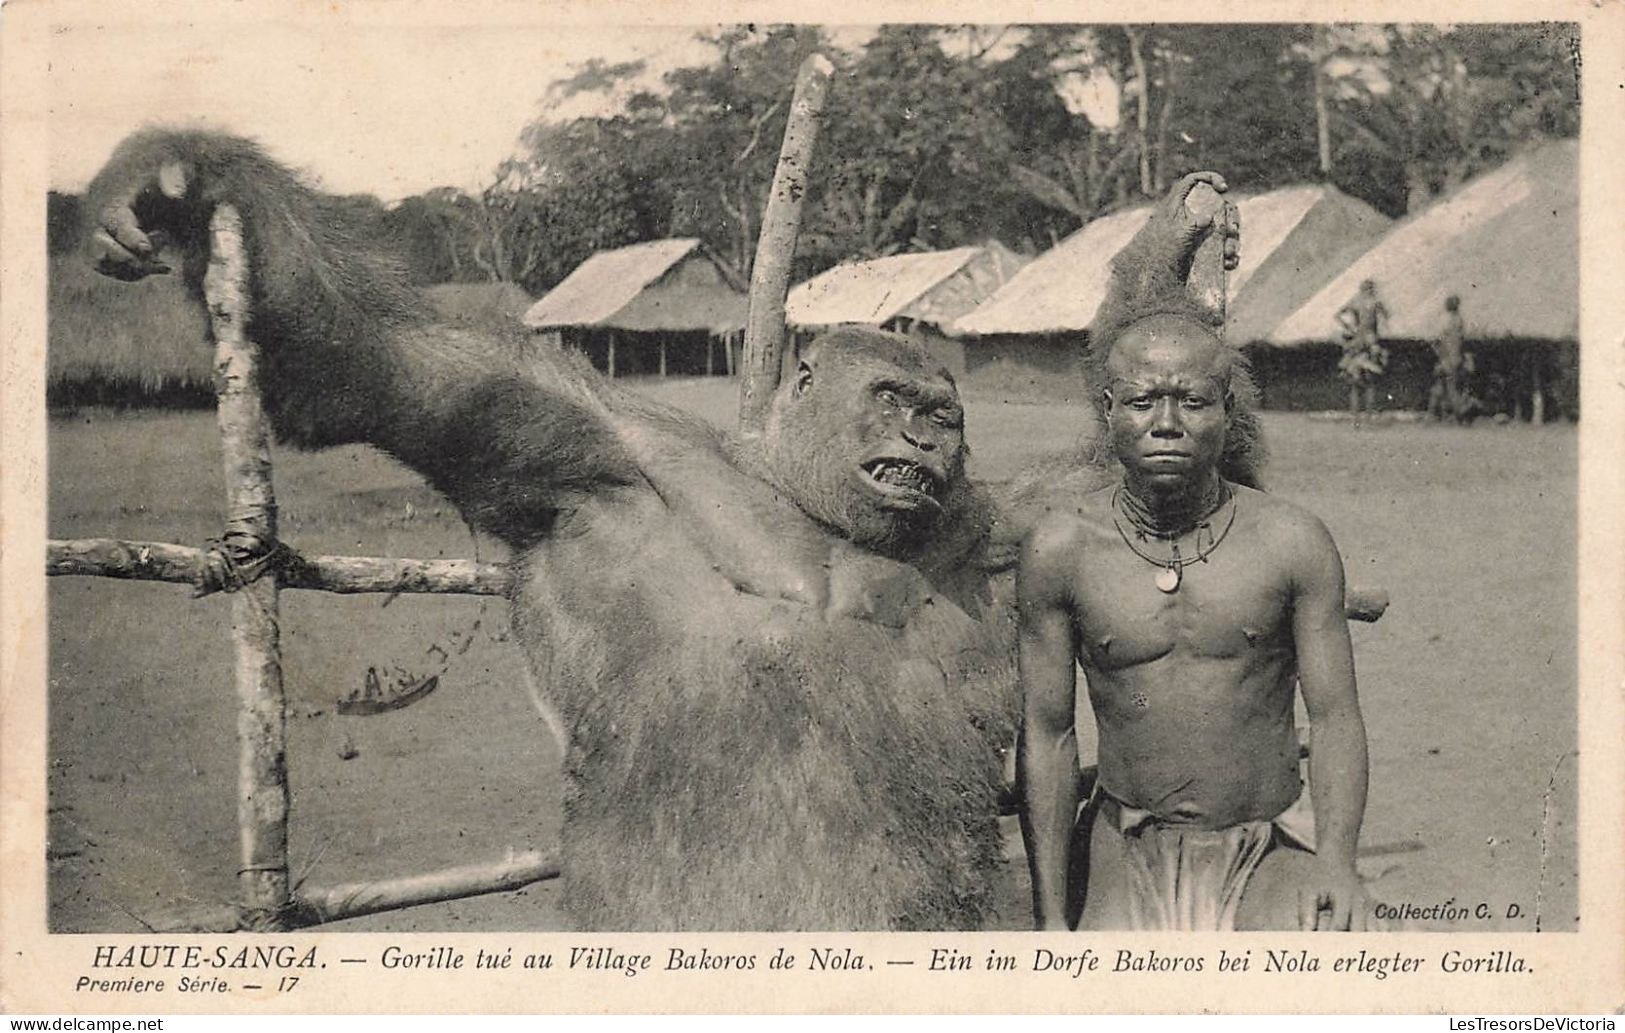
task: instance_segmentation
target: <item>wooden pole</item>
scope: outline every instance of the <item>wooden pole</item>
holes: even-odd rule
[[[300,926],[325,923],[390,910],[487,893],[516,889],[535,882],[560,877],[560,867],[556,854],[530,851],[493,863],[472,864],[408,877],[341,884],[325,888],[308,888],[300,891],[296,899],[294,923]]]
[[[714,347],[715,341],[712,335],[707,333],[705,337],[705,372],[707,377],[713,376],[714,371]]]
[[[664,379],[667,375],[667,335],[661,334],[659,338],[659,376]]]
[[[739,427],[745,435],[759,434],[772,395],[780,380],[785,322],[784,308],[811,160],[833,66],[823,55],[812,54],[802,63],[797,77],[780,154],[763,219],[751,277],[739,390]]]
[[[561,874],[557,854],[526,850],[498,862],[470,864],[406,877],[345,883],[323,888],[305,887],[298,891],[290,905],[285,925],[292,929],[418,905],[516,889],[535,882],[556,878]],[[232,932],[240,929],[238,907],[205,906],[186,908],[166,908],[140,917],[152,932]]]
[[[512,573],[503,565],[464,560],[431,560],[341,556],[303,556],[290,551],[279,564],[281,590],[294,589],[316,590],[340,594],[381,593],[461,594],[507,596],[512,588]],[[105,539],[49,540],[47,544],[47,574],[53,576],[93,576],[199,585],[202,581],[209,554],[204,550],[176,544]]]
[[[285,706],[279,651],[278,584],[275,569],[235,591],[232,601],[232,631],[238,699],[239,776],[238,811],[241,865],[239,875],[243,927],[254,931],[283,928],[290,903],[287,852],[288,797],[285,756]],[[259,394],[257,347],[246,338],[248,272],[240,217],[232,205],[219,205],[211,221],[211,250],[204,288],[216,346],[215,369],[227,502],[226,550],[240,550],[245,560],[276,539],[276,519],[268,436]]]
[[[1530,367],[1531,399],[1531,422],[1539,426],[1545,422],[1545,404],[1542,371],[1544,352],[1540,344],[1528,345]]]
[[[606,331],[607,339],[607,374],[610,379],[615,379],[616,373],[615,334],[613,330]]]

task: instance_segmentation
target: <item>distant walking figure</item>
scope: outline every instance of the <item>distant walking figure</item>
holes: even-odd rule
[[[1374,413],[1376,409],[1376,381],[1385,371],[1389,354],[1380,341],[1380,323],[1388,317],[1387,310],[1377,295],[1374,280],[1363,280],[1357,295],[1336,314],[1343,331],[1343,353],[1339,361],[1339,372],[1349,383],[1349,411],[1357,418],[1363,413]]]

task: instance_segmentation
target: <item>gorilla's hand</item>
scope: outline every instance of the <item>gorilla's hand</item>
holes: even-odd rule
[[[170,266],[159,258],[159,252],[171,244],[186,246],[206,223],[210,202],[196,172],[197,134],[146,130],[124,141],[86,191],[85,209],[90,220],[87,237],[90,258],[100,273],[131,282],[153,274],[170,272]]]
[[[1146,225],[1137,236],[1132,250],[1137,260],[1176,270],[1182,280],[1187,275],[1197,250],[1213,231],[1222,236],[1225,269],[1235,269],[1239,261],[1240,218],[1236,206],[1221,197],[1229,188],[1221,174],[1205,171],[1189,174],[1182,178],[1154,208]],[[1211,194],[1197,187],[1211,188]]]
[[[170,234],[161,224],[165,211],[178,205],[185,196],[188,176],[179,162],[161,165],[147,182],[133,181],[131,189],[109,197],[93,214],[94,224],[90,237],[91,254],[98,272],[123,281],[135,281],[149,275],[170,272],[170,266],[159,259],[158,253],[169,241]]]

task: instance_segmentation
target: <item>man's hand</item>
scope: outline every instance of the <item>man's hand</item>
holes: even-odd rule
[[[1372,904],[1362,881],[1352,866],[1320,861],[1316,866],[1313,880],[1299,889],[1299,920],[1301,929],[1320,931],[1366,931]]]

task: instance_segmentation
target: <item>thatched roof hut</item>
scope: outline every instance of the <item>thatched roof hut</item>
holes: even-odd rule
[[[534,330],[588,327],[634,331],[702,331],[717,334],[743,329],[745,320],[746,291],[697,238],[682,238],[653,241],[595,253],[524,313],[523,322]]]
[[[612,376],[633,372],[668,372],[673,350],[679,371],[713,373],[713,339],[740,335],[746,320],[747,296],[743,284],[695,237],[647,242],[593,254],[524,314],[522,323],[534,330],[557,335],[558,340],[585,351],[596,365]],[[731,373],[734,353],[725,345],[726,367]]]
[[[910,333],[922,339],[955,374],[964,371],[963,346],[947,337],[943,329],[978,306],[1012,278],[1028,259],[991,240],[987,244],[940,251],[897,255],[836,266],[791,289],[786,302],[786,320],[791,327],[808,330],[843,324],[866,324]]]
[[[786,321],[794,326],[815,327],[852,323],[885,326],[900,320],[943,327],[983,302],[1017,272],[1028,260],[996,242],[942,251],[896,255],[836,266],[791,289],[786,302]]]
[[[1306,185],[1280,189],[1238,200],[1243,235],[1240,266],[1229,276],[1229,334],[1232,340],[1247,342],[1339,270],[1336,261],[1358,254],[1381,234],[1390,221],[1375,210],[1327,185]],[[1094,220],[1025,267],[984,304],[955,323],[951,331],[967,336],[1076,334],[1088,328],[1106,294],[1110,262],[1146,222],[1152,209],[1149,204]]]
[[[1336,337],[1336,312],[1355,294],[1362,280],[1373,279],[1389,313],[1385,337],[1428,340],[1440,333],[1446,296],[1458,295],[1469,338],[1480,340],[1507,338],[1573,340],[1578,333],[1578,141],[1548,142],[1475,179],[1397,225],[1266,334],[1270,342],[1287,345]]]
[[[84,257],[74,252],[50,256],[48,268],[47,311],[48,318],[47,391],[52,407],[90,404],[203,406],[213,402],[213,364],[208,325],[203,310],[175,276],[152,277],[139,283],[124,283],[99,275]]]
[[[1382,387],[1395,407],[1418,407],[1425,403],[1432,382],[1434,357],[1430,346],[1445,325],[1444,299],[1456,294],[1475,366],[1472,389],[1487,411],[1542,420],[1555,409],[1575,416],[1578,410],[1577,342],[1579,312],[1578,141],[1549,141],[1474,179],[1400,223],[1265,334],[1269,342],[1284,347],[1257,349],[1254,366],[1277,368],[1276,380],[1285,385],[1292,368],[1313,371],[1329,384],[1337,350],[1337,311],[1354,296],[1363,280],[1373,280],[1389,316],[1381,331],[1392,356]]]

